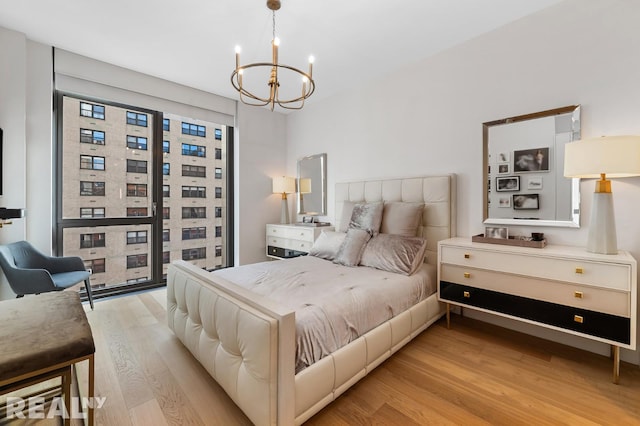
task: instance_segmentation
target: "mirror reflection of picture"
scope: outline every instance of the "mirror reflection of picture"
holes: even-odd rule
[[[539,210],[539,194],[513,194],[513,209],[518,210]]]
[[[511,206],[511,198],[508,196],[504,197],[500,197],[498,201],[498,207],[503,208],[510,208]]]
[[[509,174],[509,164],[499,164],[498,167],[498,173],[501,174]]]
[[[508,163],[510,160],[510,154],[507,152],[502,152],[498,154],[498,162],[501,163]]]
[[[485,235],[484,233],[485,238],[492,238],[507,239],[508,237],[508,228],[506,227],[485,227]]]
[[[519,185],[520,180],[519,176],[512,176],[508,177],[496,177],[496,191],[500,192],[513,191],[520,191],[520,183]]]
[[[542,181],[542,177],[530,177],[529,179],[528,177],[527,189],[530,190],[541,190],[543,187]]]
[[[523,172],[549,171],[549,147],[544,148],[538,148],[514,151],[514,165],[513,169],[515,173]]]

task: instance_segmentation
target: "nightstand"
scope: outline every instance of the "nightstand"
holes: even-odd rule
[[[266,234],[267,256],[273,258],[290,258],[302,255],[306,255],[316,239],[322,231],[333,231],[334,227],[329,226],[315,227],[308,227],[291,224],[266,224]]]
[[[542,249],[470,242],[468,238],[455,238],[440,241],[438,245],[438,299],[447,304],[447,325],[450,325],[449,308],[451,304],[490,313],[610,344],[614,361],[613,370],[613,381],[617,384],[619,376],[619,348],[636,349],[637,288],[637,262],[629,253],[622,251],[615,255],[591,254],[581,247],[549,245]]]

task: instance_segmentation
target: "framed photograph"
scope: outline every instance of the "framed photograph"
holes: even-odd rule
[[[485,232],[484,237],[487,238],[492,238],[507,239],[508,237],[508,228],[506,227],[485,227]]]
[[[302,223],[313,223],[314,216],[303,216],[302,219]]]
[[[513,171],[516,173],[529,172],[549,172],[549,147],[545,148],[539,148],[514,151]]]
[[[511,197],[507,196],[503,196],[505,197],[499,197],[498,202],[498,207],[501,208],[510,208],[511,206]]]
[[[513,209],[518,210],[539,210],[539,194],[513,194]]]
[[[515,191],[520,191],[520,176],[510,176],[508,177],[496,177],[496,191],[500,192]]]
[[[498,155],[498,163],[509,163],[510,161],[510,153],[508,152],[500,152]]]
[[[504,163],[506,164],[499,164],[498,167],[498,174],[509,174],[510,172],[510,168],[508,163]]]
[[[528,180],[527,185],[527,189],[530,190],[541,190],[543,187],[543,181],[542,177],[529,177]]]

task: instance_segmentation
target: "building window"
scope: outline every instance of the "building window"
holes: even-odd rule
[[[204,166],[184,165],[183,163],[182,168],[182,176],[199,177],[206,177],[206,167]]]
[[[102,105],[93,104],[85,102],[80,102],[80,115],[84,117],[88,117],[103,120],[105,119],[105,107]]]
[[[215,131],[215,140],[222,140],[222,130],[216,128]]]
[[[145,137],[140,137],[129,135],[127,135],[127,147],[132,149],[147,150],[147,138]]]
[[[97,170],[105,171],[105,157],[100,156],[80,155],[80,169]]]
[[[215,198],[219,199],[222,198],[222,188],[220,187],[215,187]]]
[[[166,140],[163,140],[163,153],[170,153],[170,141]]]
[[[220,245],[216,245],[215,248],[215,257],[221,257],[222,255],[222,246]]]
[[[147,197],[147,184],[127,184],[127,196],[134,197]]]
[[[202,146],[183,143],[182,144],[182,155],[201,157],[206,157],[206,147]]]
[[[105,182],[101,182],[81,181],[80,184],[80,196],[105,196]]]
[[[163,258],[162,262],[163,264],[167,264],[170,263],[170,252],[168,251],[164,251],[163,254]]]
[[[136,268],[143,267],[147,266],[147,254],[139,254],[137,255],[128,255],[127,258],[127,269],[131,269]]]
[[[127,119],[127,124],[129,124],[138,126],[147,127],[147,114],[128,111],[127,111],[126,115]]]
[[[206,247],[199,247],[201,248],[196,248],[186,249],[182,250],[182,259],[184,260],[188,260],[205,259],[206,257]]]
[[[218,179],[222,179],[222,168],[215,168],[215,178]]]
[[[206,198],[206,187],[194,186],[182,186],[182,197],[185,198]]]
[[[215,237],[222,237],[222,226],[216,226],[215,229]]]
[[[190,135],[195,136],[206,137],[206,130],[205,126],[203,126],[182,122],[182,134]]]
[[[105,233],[89,233],[85,234],[80,234],[80,248],[88,248],[105,247]]]
[[[84,129],[80,128],[80,142],[83,143],[93,144],[100,145],[105,145],[105,132],[96,130]]]
[[[170,208],[168,207],[163,207],[163,219],[170,219]]]
[[[148,211],[146,207],[144,208],[137,207],[135,208],[128,208],[126,209],[127,217],[144,217],[148,216]]]
[[[220,207],[215,207],[215,217],[217,218],[221,218],[222,216],[222,208]]]
[[[146,174],[147,172],[147,161],[141,160],[137,160],[127,159],[127,172],[136,173],[142,173]]]
[[[105,258],[97,258],[99,259],[95,259],[85,260],[85,262],[84,260],[85,268],[93,270],[92,271],[92,273],[103,273],[106,271],[105,264]]]
[[[170,131],[170,120],[168,119],[163,119],[163,131]]]
[[[218,160],[222,160],[222,149],[218,148],[216,148],[215,151],[215,159]]]
[[[163,229],[163,233],[162,236],[163,242],[169,242],[170,240],[170,229]]]
[[[170,163],[163,163],[163,175],[170,175]]]
[[[182,240],[202,239],[206,238],[206,227],[194,227],[190,228],[182,228]]]
[[[84,208],[80,208],[80,218],[104,218],[105,216],[105,208],[103,207],[96,208],[92,207],[93,208],[82,207]]]
[[[163,185],[163,197],[170,197],[170,185]]]
[[[147,231],[128,231],[127,234],[127,243],[128,245],[133,244],[140,244],[147,243]]]
[[[182,207],[182,219],[201,218],[206,218],[206,207]]]

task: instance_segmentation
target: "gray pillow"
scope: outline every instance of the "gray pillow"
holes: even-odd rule
[[[420,266],[424,260],[424,255],[426,248],[426,240],[418,237],[406,237],[398,235],[388,234],[379,234],[370,240],[364,249],[360,263],[360,265],[406,275],[412,275]]]
[[[345,239],[346,235],[344,232],[323,231],[318,237],[309,251],[309,255],[328,260],[334,260],[340,247]]]
[[[384,203],[383,215],[380,229],[380,233],[402,235],[402,236],[413,237],[417,235],[424,207],[424,203],[396,202]]]
[[[359,203],[354,205],[349,225],[349,228],[368,230],[372,231],[372,235],[376,235],[379,231],[382,220],[383,208],[384,207],[382,202],[377,202],[373,203]]]
[[[337,254],[333,262],[339,264],[347,266],[357,266],[360,262],[364,248],[371,237],[371,233],[365,230],[352,228],[347,230],[345,238],[339,249]]]
[[[339,229],[336,231],[342,232],[346,232],[349,227],[350,222],[353,209],[356,203],[351,201],[343,201],[343,209],[341,215]]]

